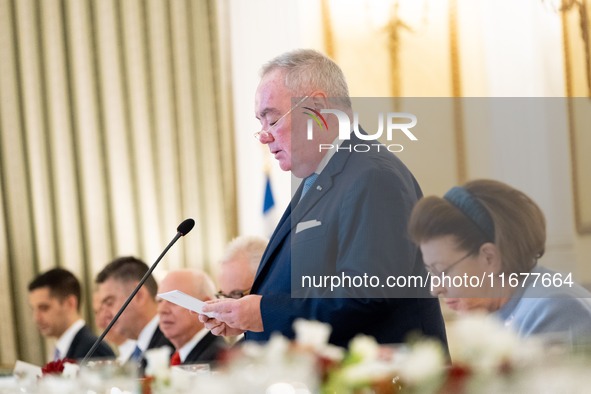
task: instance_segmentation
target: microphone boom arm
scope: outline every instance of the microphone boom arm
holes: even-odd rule
[[[112,327],[129,304],[163,257],[176,242],[180,237],[186,235],[191,230],[194,225],[194,219],[187,219],[178,226],[177,233],[173,239],[163,251],[147,272],[145,274],[136,287],[119,310],[118,312],[95,342],[82,360],[81,365],[85,364],[95,351],[101,342]]]

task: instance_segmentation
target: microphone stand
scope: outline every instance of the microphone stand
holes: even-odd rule
[[[188,219],[181,223],[177,229],[177,233],[173,239],[163,251],[147,272],[145,274],[136,287],[103,332],[97,339],[91,348],[87,353],[81,362],[81,365],[84,365],[92,355],[106,335],[132,300],[142,286],[156,267],[160,261],[167,252],[181,236],[183,236],[191,230],[194,224],[193,219]],[[183,225],[189,229],[182,229]],[[191,220],[191,224],[187,222]]]

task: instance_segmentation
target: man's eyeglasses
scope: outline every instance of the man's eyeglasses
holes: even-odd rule
[[[231,291],[227,294],[222,292],[221,290],[217,293],[216,294],[216,298],[226,298],[239,299],[247,295],[249,295],[250,289],[242,290],[240,290],[236,289]]]
[[[425,268],[430,275],[433,276],[440,276],[445,273],[450,271],[453,267],[457,265],[463,261],[467,258],[475,253],[476,252],[472,251],[467,254],[458,260],[451,264],[443,270],[440,271],[432,268],[426,265],[425,264]]]
[[[269,129],[271,129],[277,125],[281,120],[287,116],[306,99],[310,96],[306,96],[303,98],[286,113],[282,116],[276,121],[270,125]],[[254,138],[260,141],[261,137],[264,136],[268,136],[270,131],[266,130],[261,130],[255,133],[254,134]]]

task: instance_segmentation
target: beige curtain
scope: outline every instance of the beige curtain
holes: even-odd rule
[[[30,316],[27,285],[37,273],[58,266],[69,269],[79,277],[84,287],[84,316],[92,324],[91,301],[93,276],[115,256],[136,255],[151,264],[174,235],[178,224],[187,217],[195,218],[198,226],[169,253],[158,270],[190,266],[210,270],[228,239],[236,234],[233,149],[228,89],[224,74],[224,47],[220,38],[215,0],[0,0],[0,363],[11,365],[17,358],[42,365],[47,349]]]

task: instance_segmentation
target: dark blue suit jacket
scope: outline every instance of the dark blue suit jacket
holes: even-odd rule
[[[174,353],[175,349],[174,345],[165,337],[158,325],[151,339],[146,350],[158,348],[166,346],[172,350],[170,354]],[[147,365],[147,361],[142,354],[141,367],[142,375]]]
[[[76,360],[83,359],[95,342],[97,338],[87,326],[83,326],[75,335],[65,357]],[[101,342],[93,354],[91,358],[115,358],[115,354],[109,346],[105,342]]]
[[[147,350],[151,349],[158,348],[165,346],[171,347],[170,348],[174,351],[175,347],[174,346],[164,335],[160,329],[159,325],[154,332],[154,333],[149,343]]]
[[[195,346],[187,356],[183,363],[184,364],[204,363],[215,362],[221,351],[227,348],[226,342],[223,337],[216,336],[209,331]]]
[[[363,141],[352,134],[351,139],[342,143],[339,150],[331,159],[307,194],[300,202],[301,185],[280,221],[262,258],[251,292],[262,296],[261,309],[264,331],[260,333],[246,332],[246,340],[266,341],[274,331],[293,338],[292,322],[298,318],[328,322],[332,325],[331,343],[345,347],[356,334],[362,333],[373,336],[381,343],[402,343],[410,333],[415,332],[437,338],[446,344],[445,330],[438,300],[429,296],[425,289],[398,294],[395,299],[389,289],[374,289],[368,292],[364,288],[330,291],[326,288],[306,289],[301,286],[302,275],[377,275],[384,282],[389,275],[426,275],[419,249],[408,239],[407,224],[413,205],[423,196],[420,188],[407,167],[383,145],[373,146],[378,141]],[[347,148],[355,144],[364,144],[371,147],[370,152],[356,152]],[[316,220],[320,225],[301,230],[297,224]]]

